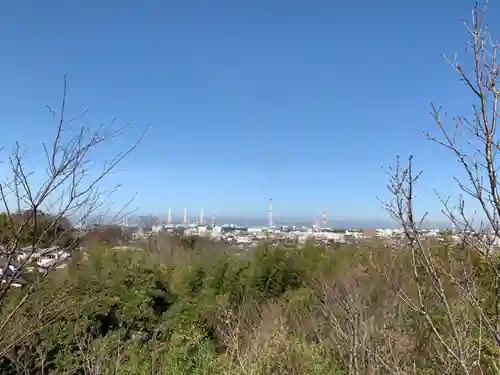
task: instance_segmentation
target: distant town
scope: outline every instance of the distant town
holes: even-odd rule
[[[314,222],[309,225],[274,225],[272,199],[269,203],[268,224],[264,226],[227,223],[219,223],[213,215],[209,221],[205,220],[203,208],[195,220],[189,220],[186,206],[182,220],[176,224],[169,209],[168,216],[165,222],[154,216],[139,216],[137,224],[130,224],[128,219],[122,220],[119,225],[101,224],[97,223],[79,226],[76,230],[83,242],[92,241],[93,235],[100,239],[117,246],[132,249],[142,249],[145,240],[160,236],[204,237],[213,242],[223,243],[235,249],[248,250],[265,242],[272,245],[281,245],[293,247],[303,247],[308,241],[311,245],[328,247],[353,244],[365,240],[379,240],[384,247],[398,248],[407,246],[409,239],[402,228],[332,228],[328,226],[327,211],[323,208],[320,222]],[[71,247],[62,247],[55,245],[37,248],[30,246],[21,247],[12,252],[10,248],[0,245],[0,272],[10,273],[15,281],[12,286],[22,286],[24,282],[18,266],[29,259],[29,264],[23,268],[25,272],[39,271],[43,273],[51,270],[64,267],[71,258]],[[421,229],[418,234],[421,240],[428,240],[458,242],[468,233],[452,229]],[[99,237],[106,229],[111,229],[109,236]],[[495,236],[491,236],[494,242],[498,240]]]
[[[269,200],[268,225],[247,225],[231,223],[219,223],[213,215],[209,221],[205,220],[203,208],[196,220],[189,220],[187,207],[184,208],[183,219],[176,224],[169,208],[167,220],[162,223],[156,216],[139,216],[139,223],[131,226],[125,219],[122,223],[122,231],[135,240],[142,239],[161,234],[207,237],[214,241],[219,241],[243,249],[255,247],[264,241],[276,244],[281,243],[302,245],[311,240],[317,245],[349,244],[365,239],[381,239],[388,246],[405,246],[407,238],[402,228],[361,228],[351,227],[333,228],[328,226],[327,210],[323,208],[320,222],[315,221],[309,225],[275,225],[273,217],[273,201]],[[459,241],[461,236],[456,230],[436,228],[421,230],[420,234],[423,238],[441,241],[446,237],[449,241]]]

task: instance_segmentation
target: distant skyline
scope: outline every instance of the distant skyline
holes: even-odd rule
[[[51,138],[55,125],[44,105],[59,106],[64,72],[68,75],[68,115],[73,118],[87,108],[90,112],[80,121],[97,126],[116,117],[117,123],[131,124],[134,130],[93,156],[99,162],[130,146],[147,125],[150,129],[137,149],[103,185],[123,185],[111,198],[117,208],[135,195],[134,204],[142,214],[163,214],[170,208],[179,213],[188,205],[191,216],[203,206],[207,216],[266,217],[269,197],[274,198],[274,217],[319,217],[324,206],[330,218],[390,221],[376,198],[387,199],[386,176],[381,167],[393,166],[396,156],[414,154],[416,169],[424,169],[417,202],[420,212],[428,211],[430,220],[443,221],[434,188],[444,195],[459,196],[451,177],[461,174],[453,156],[423,138],[423,131],[438,131],[430,115],[430,102],[444,105],[450,123],[454,115],[471,115],[473,98],[441,55],[457,53],[467,67],[472,57],[465,51],[468,35],[460,20],[470,16],[474,1],[458,0],[452,2],[360,1],[352,2],[281,0],[245,2],[180,0],[135,2],[89,0],[85,2],[28,0],[3,4],[0,20],[3,50],[0,58],[1,146],[11,148],[17,140],[28,150],[28,164],[39,171],[43,162],[41,142]],[[492,1],[489,15],[499,14],[500,4]],[[500,37],[499,29],[494,24],[490,29],[494,37]]]
[[[343,218],[335,217],[327,219],[326,227],[331,228],[398,228],[402,226],[390,218]],[[216,216],[215,218],[217,225],[232,224],[239,224],[249,226],[268,226],[269,220],[268,216]],[[313,225],[322,226],[321,216],[308,217],[292,216],[286,217],[273,217],[273,225],[277,226],[288,225],[305,226],[310,227]],[[441,228],[452,227],[451,222],[444,220],[438,221],[430,220],[426,220],[423,225],[424,228]],[[141,222],[140,215],[134,215],[129,216],[128,225],[136,225]],[[183,215],[172,215],[173,224],[183,224]],[[157,217],[164,225],[169,214],[163,215],[150,215]],[[188,218],[189,222],[196,222],[200,216],[190,215]],[[207,225],[212,223],[212,216],[206,216],[204,221]]]
[[[399,227],[395,221],[378,219],[328,219],[326,227],[332,228],[392,228]],[[268,218],[264,216],[260,217],[228,216],[215,217],[217,225],[231,224],[235,224],[247,226],[254,226],[258,227],[263,226],[268,226]],[[279,217],[272,220],[275,226],[290,225],[311,227],[317,220],[319,228],[322,226],[319,218],[295,217]],[[141,224],[138,216],[132,216],[128,224],[133,225]],[[173,224],[182,224],[183,220],[183,216],[173,216]],[[211,216],[204,221],[208,224],[211,224],[212,220]],[[165,222],[166,216],[161,215],[157,217],[161,220]],[[189,222],[196,222],[197,217],[190,217]],[[440,226],[445,225],[442,223],[432,223]]]

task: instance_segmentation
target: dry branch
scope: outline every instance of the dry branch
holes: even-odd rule
[[[74,122],[86,114],[69,120],[66,114],[67,98],[67,80],[65,75],[62,101],[59,111],[47,106],[56,123],[55,132],[51,142],[42,144],[45,164],[45,177],[40,184],[33,184],[33,172],[28,168],[25,158],[25,152],[17,142],[5,164],[11,172],[0,183],[0,201],[3,205],[2,222],[0,226],[2,241],[1,255],[3,262],[1,271],[0,306],[5,310],[5,301],[11,287],[21,280],[25,284],[22,291],[23,295],[18,304],[9,311],[3,311],[4,319],[0,324],[0,344],[8,342],[8,346],[0,345],[0,355],[4,355],[15,342],[8,336],[8,328],[37,285],[56,269],[68,261],[72,254],[80,250],[80,237],[83,231],[71,223],[77,216],[80,225],[86,222],[93,217],[102,217],[109,213],[104,211],[104,205],[109,195],[119,187],[103,190],[102,183],[137,146],[144,136],[145,130],[131,146],[99,165],[95,162],[98,158],[100,148],[129,131],[131,126],[116,126],[114,120],[108,124],[98,126],[96,130],[83,125],[75,129]],[[126,215],[127,203],[111,221],[120,220],[120,215]],[[46,258],[46,265],[42,270],[35,264],[39,258]],[[44,318],[42,322],[37,322],[37,327],[26,331],[30,333],[46,324],[49,318]]]
[[[496,133],[497,127],[499,93],[496,83],[500,68],[497,63],[498,43],[493,43],[487,31],[485,18],[488,2],[481,8],[477,7],[473,10],[471,23],[463,22],[471,39],[470,44],[473,56],[473,73],[469,74],[457,60],[446,59],[478,101],[473,107],[474,116],[472,120],[464,116],[456,116],[454,126],[448,127],[445,122],[441,107],[432,104],[432,115],[438,126],[440,138],[426,133],[427,138],[448,150],[460,165],[467,179],[453,178],[463,192],[457,207],[451,207],[449,198],[438,197],[443,206],[443,212],[460,232],[460,243],[456,245],[446,245],[446,254],[440,254],[421,238],[421,222],[414,217],[414,188],[419,176],[413,177],[412,157],[406,167],[401,166],[399,159],[395,168],[391,170],[389,188],[392,199],[383,206],[403,228],[411,255],[412,263],[411,267],[417,291],[408,291],[397,283],[393,283],[394,290],[402,301],[424,318],[439,346],[441,362],[465,374],[482,373],[483,346],[492,341],[500,345],[499,285],[500,275],[498,252],[498,241],[500,237],[500,193],[498,189],[496,156],[500,143]],[[466,206],[472,202],[477,203],[490,231],[485,230],[486,226],[482,220],[477,224],[472,216],[466,213]],[[478,261],[487,264],[489,279],[478,272]],[[390,275],[379,269],[388,282],[392,282]],[[493,295],[493,302],[487,301],[489,292]],[[436,312],[438,310],[445,318],[444,322]]]

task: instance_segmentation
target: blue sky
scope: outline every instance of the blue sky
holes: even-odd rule
[[[206,215],[266,215],[268,198],[273,197],[276,216],[319,216],[322,207],[327,207],[331,218],[386,218],[376,197],[386,197],[386,176],[380,167],[392,164],[396,155],[415,154],[417,166],[425,170],[420,188],[420,207],[437,216],[439,209],[432,188],[455,195],[451,177],[457,172],[454,159],[423,138],[422,131],[436,131],[430,112],[430,102],[442,103],[450,114],[469,114],[471,98],[441,55],[457,52],[466,60],[471,58],[464,51],[468,37],[459,19],[469,17],[474,1],[309,1],[287,0],[255,1],[216,0],[86,1],[30,1],[4,3],[0,18],[1,47],[0,62],[1,144],[9,148],[16,139],[29,149],[31,160],[38,168],[41,141],[48,139],[55,126],[44,105],[57,106],[61,98],[63,73],[68,73],[68,113],[75,116],[87,108],[84,124],[97,125],[116,116],[118,123],[133,125],[132,131],[95,156],[99,161],[131,145],[145,126],[151,126],[142,143],[106,184],[120,183],[124,186],[112,196],[117,205],[136,194],[135,203],[143,213],[164,214],[169,207],[181,214],[184,204],[196,211],[204,205]],[[499,7],[492,7],[489,14],[498,14]]]

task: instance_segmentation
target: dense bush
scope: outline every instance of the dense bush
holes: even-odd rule
[[[248,253],[185,251],[172,254],[166,259],[147,251],[113,250],[95,246],[65,269],[55,273],[43,283],[11,324],[9,337],[0,344],[5,355],[0,370],[6,374],[80,373],[85,374],[313,374],[386,373],[409,373],[415,369],[418,373],[439,374],[449,365],[435,335],[422,314],[418,313],[396,293],[395,281],[413,299],[418,287],[411,275],[408,253],[366,248],[362,249],[344,248],[328,250],[311,247],[303,249],[278,249],[264,247]],[[467,341],[482,340],[481,368],[484,373],[495,373],[498,362],[496,345],[484,335],[480,338],[479,331],[471,329],[463,332]],[[447,329],[446,312],[429,286],[424,301],[439,332],[444,335]],[[471,327],[478,317],[453,291],[450,283],[448,294],[458,320]],[[478,271],[477,288],[482,288],[480,281],[491,277],[478,256],[471,265]],[[436,251],[436,257],[464,263],[459,253]],[[14,293],[2,313],[7,314],[17,300]],[[484,311],[493,308],[491,300],[485,299]],[[32,327],[32,335],[25,334]],[[454,374],[458,369],[448,368]],[[34,316],[39,324],[33,325]]]

